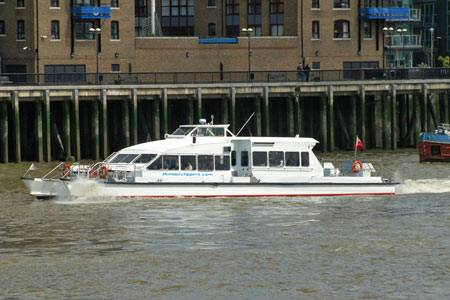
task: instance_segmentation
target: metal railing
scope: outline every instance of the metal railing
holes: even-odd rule
[[[159,84],[191,84],[244,83],[248,82],[259,83],[282,82],[309,82],[342,81],[385,80],[436,79],[450,79],[450,68],[398,68],[392,69],[368,68],[366,69],[342,70],[319,70],[303,71],[302,73],[292,70],[252,71],[249,77],[249,71],[218,72],[144,72],[122,73],[99,73],[99,85],[141,85],[148,84],[152,85]],[[0,86],[41,85],[96,85],[97,77],[97,73],[63,73],[59,74],[15,73],[0,74]]]

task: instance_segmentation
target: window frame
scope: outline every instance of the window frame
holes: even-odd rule
[[[50,36],[51,40],[60,40],[60,31],[59,20],[52,20],[51,23],[51,34]],[[54,32],[54,24],[56,24],[56,32]],[[53,36],[56,35],[56,37]]]
[[[208,23],[208,36],[216,36],[216,23]]]
[[[113,40],[120,40],[120,32],[119,21],[111,21],[111,35],[110,39]]]
[[[321,39],[320,38],[320,21],[316,20],[313,20],[312,23],[312,39],[317,40]]]
[[[311,6],[312,10],[315,10],[320,9],[320,0],[312,0]]]
[[[350,0],[334,0],[333,3],[333,9],[350,9]]]
[[[111,0],[111,8],[119,8],[119,0]]]
[[[25,30],[26,30],[25,25],[25,21],[23,20],[17,20],[17,40],[20,41],[26,41],[26,37]]]
[[[95,38],[94,33],[89,32],[89,28],[94,28],[94,22],[92,21],[88,21],[84,20],[82,21],[77,21],[75,24],[75,39],[78,40],[95,40]],[[79,27],[78,24],[82,24],[83,25],[82,30],[83,28],[82,32],[80,32],[78,31]],[[85,26],[88,24],[90,24],[90,26]]]
[[[25,0],[17,0],[16,3],[16,8],[24,8],[25,6]]]
[[[0,20],[0,36],[5,36],[6,34],[6,24],[4,20]]]
[[[341,19],[342,20],[335,20],[334,23],[334,33],[333,38],[336,39],[350,39],[350,21]],[[338,25],[342,25],[342,31],[337,31],[336,29]],[[347,31],[344,30],[347,29]]]

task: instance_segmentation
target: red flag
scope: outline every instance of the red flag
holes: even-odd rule
[[[361,151],[363,148],[363,144],[361,140],[360,141],[359,137],[357,137],[356,143],[357,144],[353,145],[353,149],[356,149],[356,151]]]

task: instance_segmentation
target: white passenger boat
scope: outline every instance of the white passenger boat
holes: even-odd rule
[[[229,125],[212,125],[204,121],[197,125],[182,125],[175,132],[166,135],[164,140],[148,142],[125,148],[113,154],[106,160],[93,165],[67,164],[62,163],[42,178],[31,177],[29,171],[21,178],[32,195],[38,198],[69,197],[227,197],[295,196],[362,195],[384,195],[395,194],[395,183],[389,179],[383,178],[370,162],[351,160],[340,161],[338,169],[336,162],[319,160],[311,150],[319,142],[312,138],[292,137],[244,137],[236,136],[228,129]]]

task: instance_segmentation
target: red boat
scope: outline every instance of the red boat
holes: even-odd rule
[[[450,124],[440,124],[434,133],[421,133],[419,139],[418,145],[419,153],[419,158],[421,162],[428,161],[450,161]]]

